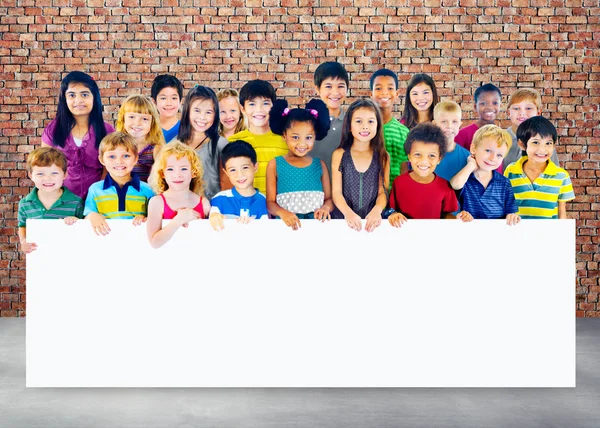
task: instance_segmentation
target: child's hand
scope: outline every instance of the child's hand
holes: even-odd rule
[[[300,221],[297,216],[293,213],[288,211],[284,211],[286,212],[281,213],[280,217],[284,222],[287,226],[292,227],[293,230],[298,230],[301,226]]]
[[[473,219],[472,215],[468,212],[466,211],[462,211],[455,217],[458,219],[459,219],[464,222],[469,222],[473,220]]]
[[[69,217],[65,217],[64,220],[65,224],[69,225],[73,225],[78,219],[77,217],[71,216]]]
[[[209,215],[209,221],[214,231],[220,231],[224,229],[224,220],[223,222],[224,217],[222,214],[218,213],[214,213]]]
[[[30,243],[25,241],[21,241],[21,247],[22,251],[26,254],[28,254],[37,249],[37,244],[34,243]]]
[[[110,228],[104,216],[98,213],[93,212],[87,216],[96,235],[100,235],[105,236],[110,232]]]
[[[331,218],[330,212],[326,209],[322,208],[320,208],[314,211],[314,218],[323,222],[327,220],[330,220]]]
[[[381,213],[372,210],[366,217],[366,222],[365,229],[367,232],[371,232],[375,230],[381,223],[382,219]]]
[[[351,214],[345,217],[345,219],[349,227],[359,232],[362,228],[362,219],[356,213],[352,212]]]
[[[516,213],[511,213],[513,214],[508,214],[506,218],[507,222],[507,225],[511,226],[515,225],[520,222],[520,216]]]
[[[248,224],[252,219],[253,218],[247,215],[242,215],[237,218],[237,223],[242,224]]]
[[[191,208],[183,208],[179,210],[178,210],[177,214],[174,219],[182,224],[182,226],[187,227],[187,224],[192,221],[197,220],[200,218],[200,214],[196,211]]]
[[[142,215],[138,215],[134,217],[133,221],[133,225],[136,226],[143,224],[146,220],[146,216]]]
[[[472,172],[474,172],[478,170],[479,168],[473,154],[471,154],[467,159],[467,165],[471,168]]]
[[[402,214],[398,212],[391,214],[388,218],[389,223],[394,227],[401,227],[406,221],[407,223],[407,218]]]

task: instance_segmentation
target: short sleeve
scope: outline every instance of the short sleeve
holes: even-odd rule
[[[95,189],[94,185],[92,185],[89,190],[86,199],[84,207],[83,215],[84,217],[88,215],[93,212],[98,213],[98,210],[97,205],[95,199]]]
[[[575,199],[575,197],[571,181],[568,172],[564,171],[565,176],[563,179],[562,185],[560,189],[558,201],[566,202]]]
[[[518,207],[514,193],[511,183],[507,179],[505,185],[505,212],[505,216],[509,214],[513,214],[518,212]]]
[[[445,184],[446,188],[444,197],[443,202],[442,213],[453,213],[458,211],[459,207],[458,202],[455,191],[451,188],[447,181]]]
[[[80,219],[83,218],[84,204],[83,200],[79,198],[79,202],[76,209],[75,213],[75,217],[80,218]]]
[[[23,202],[24,201],[20,201],[18,207],[18,227],[26,227],[26,222],[27,218],[25,214],[25,208]]]

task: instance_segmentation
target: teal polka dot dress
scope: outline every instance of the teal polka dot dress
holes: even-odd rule
[[[283,156],[275,157],[276,162],[277,180],[277,192],[276,201],[280,207],[298,215],[307,215],[307,218],[312,218],[312,213],[323,205],[324,201],[324,193],[322,185],[322,167],[320,159],[314,158],[309,166],[301,168],[293,166],[286,161]]]

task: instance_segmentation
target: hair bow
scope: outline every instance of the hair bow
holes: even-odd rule
[[[283,111],[282,116],[283,117],[287,116],[289,114],[290,110],[289,108],[285,108]]]
[[[314,109],[310,109],[309,112],[316,118],[314,119],[318,119],[318,111]]]

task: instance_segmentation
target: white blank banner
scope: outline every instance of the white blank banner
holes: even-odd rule
[[[511,228],[502,221],[443,221],[411,220],[398,230],[385,223],[373,233],[355,232],[342,221],[303,221],[301,230],[293,231],[278,220],[261,220],[243,226],[227,220],[224,232],[213,232],[207,220],[193,222],[188,229],[179,229],[173,239],[158,251],[149,247],[144,226],[134,227],[130,221],[110,220],[111,234],[104,237],[96,236],[85,219],[69,227],[61,221],[28,221],[28,237],[39,249],[27,256],[27,387],[542,387],[575,387],[575,221],[524,221]]]

